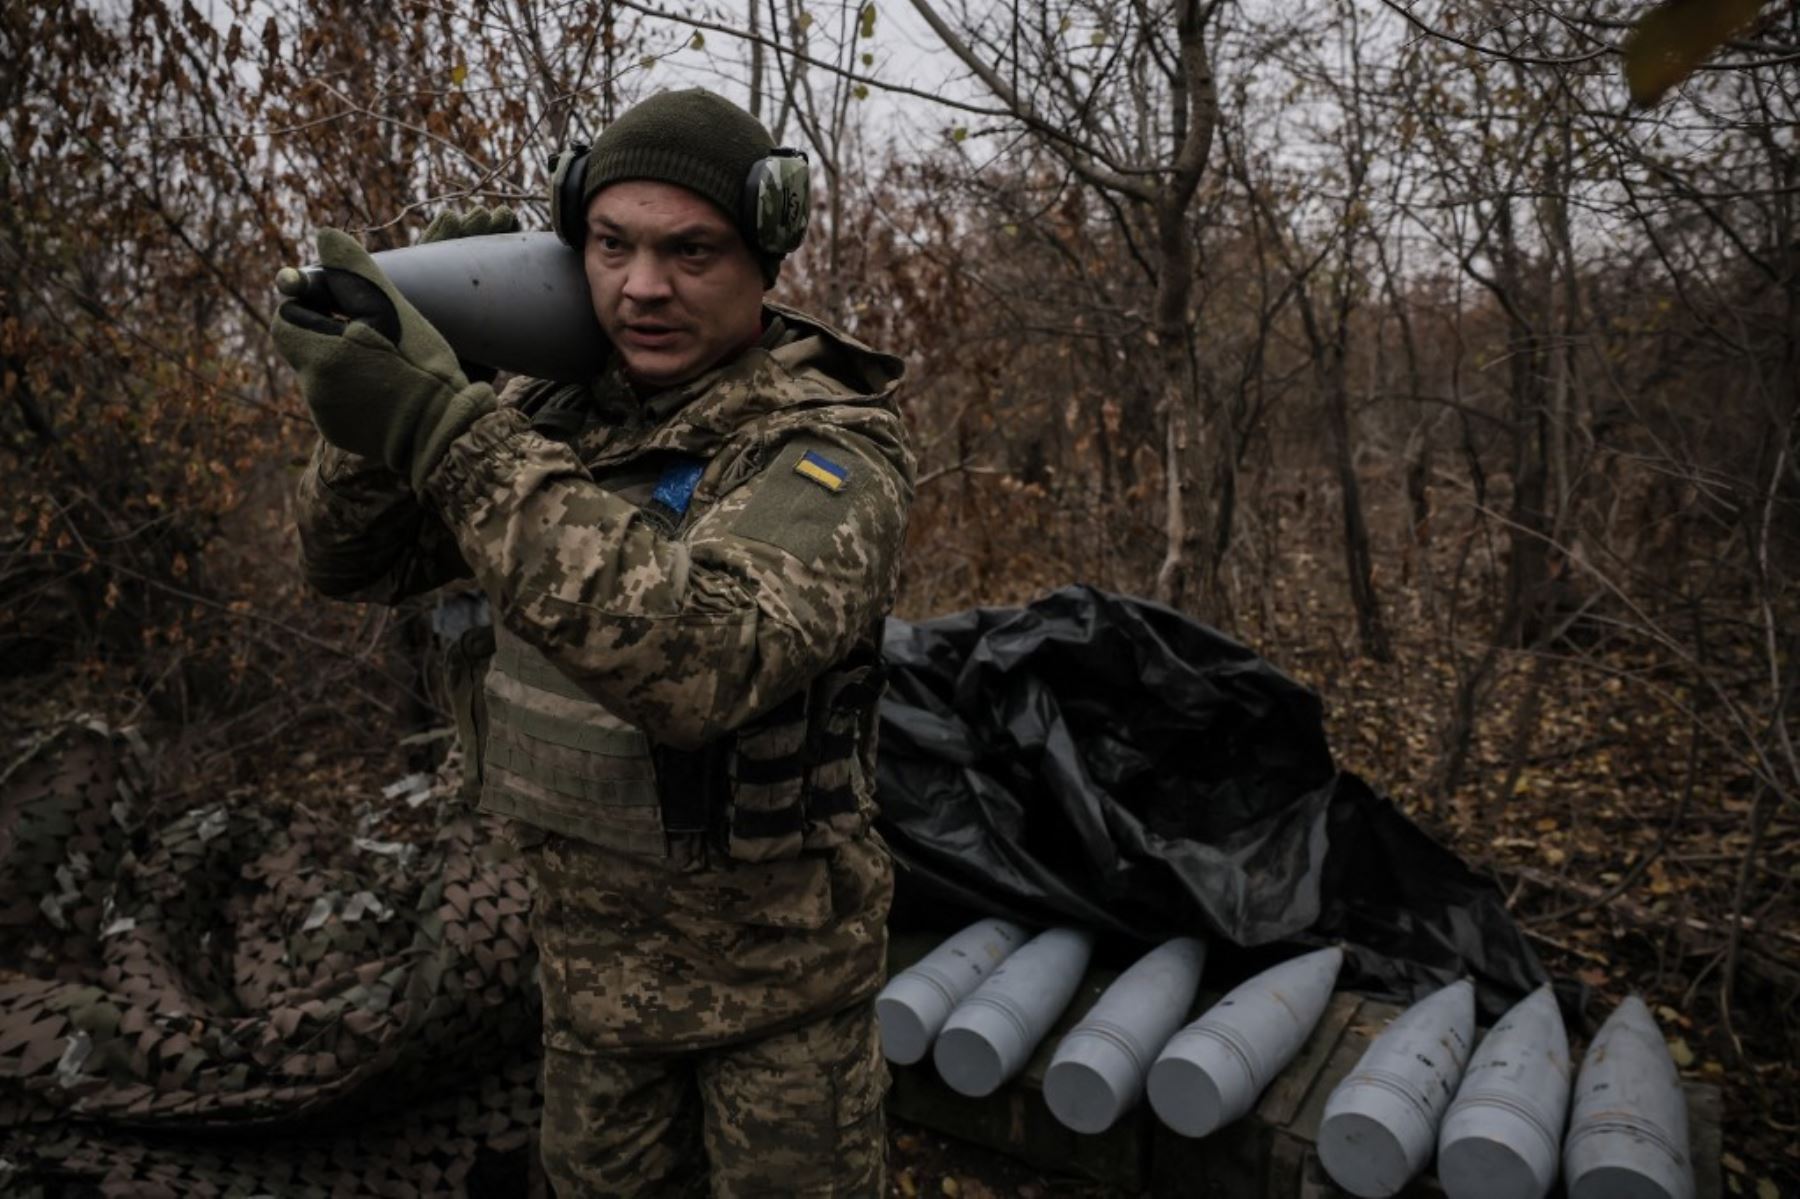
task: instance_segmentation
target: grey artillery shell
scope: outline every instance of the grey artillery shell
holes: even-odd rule
[[[875,1002],[883,1054],[897,1064],[912,1064],[923,1058],[951,1012],[1027,939],[1022,927],[1000,919],[984,919],[968,926],[935,948],[931,953],[890,980]]]
[[[580,255],[547,232],[466,237],[375,253],[371,257],[405,298],[443,335],[460,359],[528,376],[576,383],[594,377],[604,366],[608,344],[595,316]],[[306,267],[300,272],[304,282],[279,281],[285,293],[318,305],[330,301],[321,267]]]
[[[943,1080],[958,1092],[975,1098],[990,1094],[1020,1069],[1066,1007],[1081,980],[1091,953],[1092,935],[1082,930],[1059,928],[1044,932],[1009,957],[997,971],[953,1011],[934,1047],[934,1062]]]
[[[1444,1121],[1439,1137],[1438,1178],[1451,1199],[1542,1199],[1556,1178],[1560,1137],[1569,1104],[1570,1070],[1567,1036],[1553,993],[1547,983],[1507,1012],[1479,1044]]]
[[[1205,945],[1194,937],[1170,939],[1134,964],[1105,991],[1090,1012],[1061,1040],[1044,1080],[1043,1095],[1054,1116],[1065,1126],[1079,1133],[1101,1133],[1140,1098],[1150,1062],[1184,1019],[1197,991],[1205,956]]]
[[[1344,954],[1336,947],[1309,953],[1269,969],[1238,986],[1196,1021],[1175,1034],[1149,1071],[1148,1092],[1153,1109],[1167,1126],[1184,1136],[1201,1137],[1247,1114],[1274,1076],[1294,1057],[1327,1007]]]
[[[1629,996],[1605,1023],[1586,1052],[1574,1091],[1571,1119],[1563,1150],[1563,1163],[1569,1199],[1694,1199],[1695,1183],[1689,1151],[1685,1095],[1664,1038],[1640,997]]]
[[[1328,1099],[1318,1138],[1318,1153],[1327,1172],[1338,1185],[1363,1199],[1383,1199],[1396,1193],[1428,1163],[1438,1127],[1468,1060],[1474,1027],[1473,984],[1462,979],[1408,1008],[1381,1033]]]

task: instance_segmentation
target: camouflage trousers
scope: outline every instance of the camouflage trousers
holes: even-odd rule
[[[544,1070],[546,1101],[541,1141],[544,1168],[558,1196],[707,1196],[743,1196],[835,1196],[875,1199],[885,1193],[885,1136],[881,1102],[887,1075],[876,1038],[872,1004],[863,1002],[844,1012],[792,1030],[740,1045],[664,1056],[583,1055],[547,1048]]]
[[[746,863],[711,858],[703,851],[655,861],[524,826],[513,828],[533,885],[532,931],[539,950],[545,1026],[543,1162],[559,1196],[706,1194],[718,1195],[879,1196],[883,1192],[885,1138],[880,1106],[888,1078],[876,1035],[872,999],[882,982],[893,871],[885,847],[872,837],[782,862]]]

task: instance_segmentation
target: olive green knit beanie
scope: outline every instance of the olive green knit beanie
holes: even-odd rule
[[[727,99],[702,88],[661,92],[635,105],[608,125],[598,137],[587,160],[582,195],[584,207],[604,186],[624,180],[649,179],[678,185],[709,199],[723,211],[760,261],[771,281],[781,256],[770,257],[759,249],[755,228],[745,226],[741,198],[752,167],[774,149],[773,138],[754,116]]]

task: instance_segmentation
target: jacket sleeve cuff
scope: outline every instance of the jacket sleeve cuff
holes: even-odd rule
[[[517,493],[542,484],[545,478],[564,475],[588,477],[571,448],[546,438],[531,428],[530,418],[516,408],[503,407],[479,417],[447,447],[443,455],[421,481],[421,496],[441,514],[452,530],[466,530],[486,516],[493,507],[519,498]]]
[[[422,438],[414,448],[409,480],[414,492],[422,490],[424,480],[449,447],[466,430],[483,416],[495,410],[496,405],[494,393],[488,383],[480,382],[465,387],[442,406],[430,426],[418,430]]]

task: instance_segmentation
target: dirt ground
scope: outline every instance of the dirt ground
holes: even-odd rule
[[[1011,1158],[899,1121],[889,1120],[889,1194],[908,1198],[945,1196],[949,1199],[1047,1199],[1052,1196],[1074,1199],[1109,1199],[1120,1194],[1118,1190],[1074,1177],[1044,1175]]]

